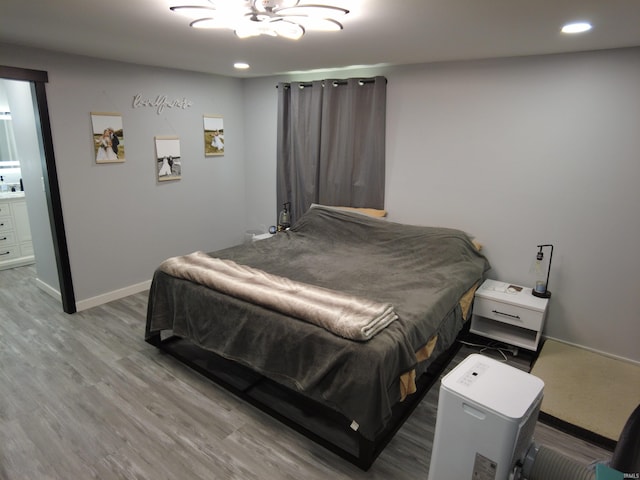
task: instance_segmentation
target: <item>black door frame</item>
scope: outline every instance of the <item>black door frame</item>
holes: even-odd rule
[[[47,101],[45,85],[48,81],[48,75],[46,71],[33,70],[0,65],[0,78],[16,80],[30,81],[34,84],[44,155],[42,165],[49,218],[53,241],[53,247],[56,259],[62,304],[64,312],[71,314],[77,312],[76,307],[66,238],[54,151]]]

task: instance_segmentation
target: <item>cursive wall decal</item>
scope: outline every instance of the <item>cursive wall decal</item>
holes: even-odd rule
[[[165,108],[169,108],[186,109],[192,106],[193,102],[184,97],[181,99],[168,100],[166,95],[159,95],[154,98],[156,99],[143,98],[140,93],[133,96],[132,108],[148,107],[155,108],[158,115],[160,115]]]

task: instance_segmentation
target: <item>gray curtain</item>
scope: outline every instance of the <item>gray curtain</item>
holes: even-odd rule
[[[277,190],[277,210],[281,210],[284,202],[291,202],[291,216],[294,223],[314,202],[328,205],[379,208],[384,208],[385,157],[386,79],[382,76],[368,79],[328,80],[309,82],[282,83],[278,85]]]

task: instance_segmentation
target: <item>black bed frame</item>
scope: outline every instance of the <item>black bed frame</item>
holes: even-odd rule
[[[184,339],[173,335],[166,338],[161,338],[161,332],[146,336],[145,340],[264,412],[365,471],[369,469],[373,463],[437,380],[459,350],[461,345],[456,340],[451,347],[437,357],[416,381],[417,392],[394,406],[392,417],[387,426],[374,441],[366,439],[351,427],[351,421],[341,414],[321,404],[275,382],[243,366],[203,349]],[[458,338],[468,329],[468,321],[465,328]]]

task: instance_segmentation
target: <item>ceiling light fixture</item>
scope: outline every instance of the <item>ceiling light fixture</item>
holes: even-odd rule
[[[339,7],[317,3],[305,4],[298,0],[190,0],[190,4],[170,6],[170,11],[186,16],[192,20],[190,26],[196,28],[213,28],[230,29],[234,31],[238,37],[245,38],[262,35],[278,36],[290,39],[299,39],[308,31],[337,31],[343,29],[343,25],[332,17],[348,15],[349,10]]]
[[[564,33],[581,33],[589,30],[593,27],[590,23],[584,22],[579,22],[577,23],[573,23],[567,24],[563,26],[561,31]]]

